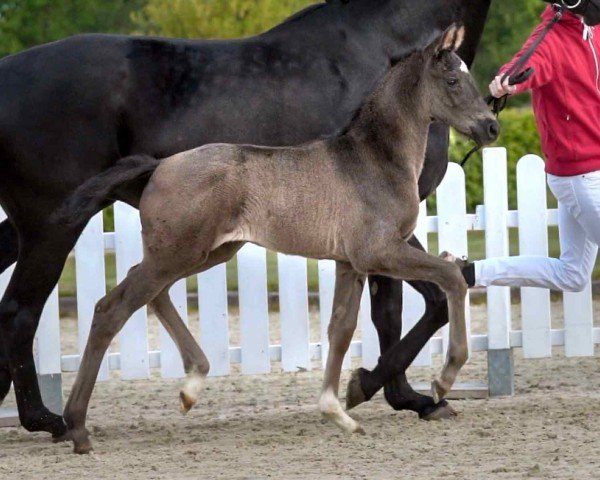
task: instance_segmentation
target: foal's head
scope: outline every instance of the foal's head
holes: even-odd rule
[[[421,84],[425,110],[431,119],[445,123],[474,140],[480,145],[491,143],[496,139],[499,133],[499,126],[494,116],[486,104],[465,64],[455,52],[462,42],[464,35],[464,28],[452,26],[442,36],[421,52],[424,70],[422,72]]]

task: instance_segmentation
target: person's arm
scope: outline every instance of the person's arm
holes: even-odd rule
[[[538,88],[552,81],[554,74],[553,49],[554,37],[553,32],[547,35],[528,61],[523,69],[530,67],[534,69],[533,75],[527,80],[520,84],[512,86],[508,85],[508,78],[501,85],[501,80],[504,75],[521,57],[528,49],[545,27],[545,25],[539,25],[521,49],[510,62],[505,65],[500,69],[498,74],[490,84],[489,88],[492,95],[498,98],[507,94],[512,95],[522,93],[531,89]]]

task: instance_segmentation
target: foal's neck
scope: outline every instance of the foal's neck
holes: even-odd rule
[[[418,178],[423,167],[429,127],[431,122],[427,109],[427,100],[422,80],[423,60],[419,54],[410,57],[390,72],[379,87],[367,101],[348,131],[348,135],[375,152],[372,161],[388,163],[404,171],[412,171]]]

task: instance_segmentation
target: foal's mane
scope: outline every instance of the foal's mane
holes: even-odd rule
[[[380,81],[375,88],[375,89],[354,112],[351,119],[346,126],[330,135],[323,137],[325,139],[330,139],[343,136],[356,126],[364,111],[370,108],[374,100],[380,96],[384,88],[393,77],[402,77],[409,74],[406,68],[403,64],[407,64],[411,59],[416,57],[423,53],[423,50],[415,50],[402,57],[393,60],[391,64],[391,68]],[[418,82],[418,78],[414,81]]]

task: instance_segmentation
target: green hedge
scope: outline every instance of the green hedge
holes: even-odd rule
[[[508,153],[509,204],[510,208],[516,208],[516,165],[519,159],[528,154],[534,154],[541,155],[539,138],[532,110],[528,108],[524,109],[512,109],[508,108],[500,114],[501,134],[494,146],[501,146],[506,148]],[[483,203],[483,192],[482,159],[481,153],[474,154],[465,166],[467,190],[467,207],[471,212],[478,205]],[[455,162],[461,162],[465,155],[472,146],[472,142],[452,131],[451,136],[450,159]],[[435,200],[431,199],[430,204],[431,209],[435,206]]]

